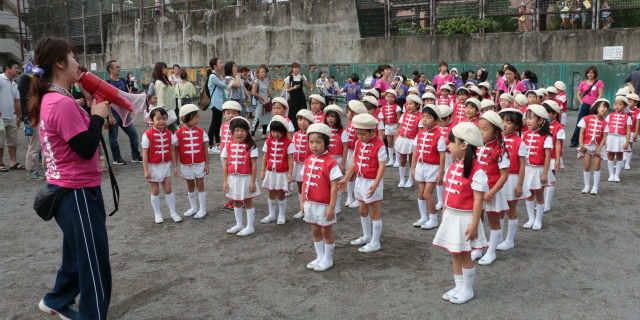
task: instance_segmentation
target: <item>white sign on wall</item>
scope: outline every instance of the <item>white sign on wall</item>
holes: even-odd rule
[[[623,56],[623,46],[607,46],[603,47],[603,60],[622,60]]]
[[[90,66],[91,71],[96,71],[97,69],[97,64],[95,63],[91,63]]]

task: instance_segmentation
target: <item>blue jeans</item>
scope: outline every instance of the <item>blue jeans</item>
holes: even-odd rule
[[[56,310],[61,310],[75,303],[76,296],[80,293],[79,306],[79,313],[80,319],[106,319],[110,298],[112,284],[107,233],[105,225],[106,215],[100,187],[76,189],[64,196],[55,215],[56,222],[63,232],[62,263],[57,273],[56,281],[53,289],[45,295],[44,300],[46,305]]]
[[[577,125],[583,117],[588,115],[591,105],[584,103],[580,107],[579,111],[575,129],[571,139],[571,145],[578,145],[579,143],[579,137],[580,129]]]
[[[133,124],[129,125],[128,127],[124,127],[122,121],[114,112],[114,116],[116,120],[116,124],[113,125],[109,124],[109,140],[110,148],[112,153],[113,161],[122,161],[122,159],[117,139],[118,139],[118,127],[122,128],[122,129],[129,137],[132,159],[141,159],[141,155],[139,151],[138,144],[138,137],[137,132]]]

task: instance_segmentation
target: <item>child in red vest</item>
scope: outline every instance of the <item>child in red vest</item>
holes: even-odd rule
[[[303,168],[305,160],[312,154],[309,148],[308,135],[307,131],[310,125],[314,123],[314,115],[309,109],[302,109],[297,113],[296,117],[299,130],[295,132],[292,143],[295,150],[293,156],[294,163],[293,168],[293,180],[297,183],[299,195],[298,193],[299,202],[301,201],[303,177]],[[303,216],[301,207],[300,207],[300,211],[293,217],[300,220]]]
[[[610,113],[606,118],[607,126],[606,148],[608,159],[609,181],[620,182],[620,173],[624,165],[623,158],[623,153],[628,150],[630,141],[632,120],[630,116],[624,111],[628,104],[626,97],[622,96],[616,96],[614,103],[614,112]],[[614,162],[615,164],[615,173],[614,170]]]
[[[387,157],[382,140],[376,134],[376,129],[378,125],[378,120],[370,114],[361,114],[354,117],[352,122],[359,140],[356,142],[354,160],[345,176],[340,182],[340,190],[344,191],[347,183],[354,174],[356,177],[354,195],[361,203],[359,209],[363,231],[363,236],[350,242],[353,245],[363,246],[359,248],[360,252],[367,253],[378,251],[380,247],[379,241],[382,228],[380,209],[383,196],[383,178]]]
[[[460,121],[460,123],[461,123],[469,122],[475,124],[476,126],[479,119],[479,113],[481,105],[481,103],[478,99],[474,98],[470,98],[466,100],[465,105],[465,118]]]
[[[178,145],[173,148],[178,155],[182,176],[187,181],[188,197],[191,208],[183,214],[186,216],[193,216],[198,219],[202,218],[207,214],[206,209],[206,193],[204,183],[204,176],[209,173],[209,162],[207,149],[208,137],[204,130],[197,126],[199,119],[199,110],[198,106],[192,104],[182,105],[179,113],[183,126],[174,133],[178,141]],[[197,186],[200,209],[198,210],[196,204],[196,196],[195,189]]]
[[[505,251],[514,247],[514,240],[516,231],[518,227],[517,209],[517,201],[529,198],[531,193],[524,184],[525,164],[527,153],[526,145],[519,136],[523,126],[523,115],[518,109],[510,108],[505,108],[499,112],[503,122],[503,140],[509,156],[509,162],[508,177],[506,182],[502,189],[509,206],[508,219],[509,219],[506,239],[497,246],[498,250]],[[503,215],[500,216],[501,224],[503,221]]]
[[[285,119],[287,123],[285,126],[286,130],[286,134],[289,139],[293,139],[293,135],[295,130],[294,126],[290,119],[287,117],[288,107],[289,109],[288,103],[284,98],[280,97],[275,97],[277,98],[272,99],[272,111],[273,116],[278,115]],[[270,123],[267,127],[267,133],[269,133],[271,129]]]
[[[422,116],[420,111],[421,107],[421,99],[416,95],[408,95],[406,103],[406,111],[400,119],[400,127],[397,132],[395,138],[395,150],[397,154],[400,154],[400,163],[399,168],[400,180],[398,186],[400,188],[411,188],[413,184],[413,179],[411,173],[405,182],[407,159],[408,155],[409,166],[411,170],[411,157],[414,149],[412,145],[417,135]]]
[[[260,192],[256,185],[258,151],[251,135],[250,124],[248,120],[242,117],[235,117],[229,121],[230,130],[232,134],[232,139],[225,146],[221,153],[221,157],[223,161],[222,171],[223,173],[223,190],[226,194],[226,197],[234,202],[234,213],[236,221],[236,225],[227,230],[227,233],[236,234],[239,236],[247,236],[254,233],[255,209],[252,199],[259,196]],[[243,204],[247,215],[247,223],[245,228],[243,222]]]
[[[396,91],[392,89],[388,89],[385,93],[386,104],[380,108],[379,120],[384,123],[384,134],[387,139],[389,160],[386,166],[393,166],[397,165],[399,168],[399,156],[396,158],[394,146],[394,139],[398,129],[398,123],[401,111],[401,107],[396,104],[397,95]]]
[[[314,118],[314,122],[312,123],[324,123],[325,119],[325,114],[324,109],[326,105],[324,97],[318,94],[313,94],[309,96],[310,104],[310,108],[312,112]]]
[[[144,175],[150,186],[151,194],[151,202],[155,217],[155,223],[161,223],[164,221],[160,210],[159,189],[159,184],[162,184],[165,195],[165,199],[170,211],[170,214],[174,222],[181,222],[182,218],[175,212],[175,200],[171,185],[171,164],[173,164],[173,172],[176,177],[178,176],[177,160],[174,152],[172,152],[172,146],[177,145],[177,137],[166,128],[167,124],[168,114],[166,110],[162,107],[156,107],[150,111],[149,120],[153,126],[144,133],[141,143],[142,148]]]
[[[446,146],[445,139],[437,125],[439,117],[434,105],[425,105],[422,109],[422,115],[421,120],[423,128],[417,135],[412,142],[414,151],[411,166],[411,175],[410,179],[414,179],[419,183],[418,194],[418,205],[420,213],[420,219],[413,224],[414,227],[421,227],[424,229],[431,229],[437,227],[438,223],[435,202],[432,196],[436,183],[442,182],[444,173],[444,167]],[[445,107],[450,110],[448,106],[443,106]]]
[[[303,209],[304,219],[311,227],[317,257],[306,266],[316,271],[325,271],[333,265],[333,253],[335,245],[335,240],[331,226],[336,223],[336,215],[335,208],[339,203],[337,198],[338,190],[338,181],[343,176],[337,161],[329,153],[329,140],[332,134],[331,130],[326,124],[312,124],[308,130],[309,142],[312,155],[307,158],[304,164],[304,170],[301,205]]]
[[[526,123],[529,130],[524,133],[522,138],[527,147],[527,154],[526,158],[524,183],[532,194],[531,198],[526,201],[526,205],[529,221],[522,226],[527,229],[540,230],[542,225],[542,218],[544,211],[544,188],[553,184],[555,180],[553,173],[550,169],[551,156],[551,152],[553,148],[553,141],[549,127],[549,116],[545,108],[537,104],[528,105],[528,110],[526,113]]]
[[[484,210],[487,214],[490,227],[491,228],[489,242],[489,246],[484,256],[479,260],[479,264],[484,265],[490,265],[495,261],[497,245],[502,241],[502,223],[504,214],[510,210],[504,193],[502,189],[508,178],[509,158],[502,138],[503,126],[503,122],[499,115],[493,110],[488,110],[480,118],[478,125],[483,137],[483,145],[476,150],[477,161],[481,166],[488,178],[488,183],[489,189],[484,196]],[[472,261],[475,257],[474,254],[478,257],[482,255],[482,250],[472,251]]]
[[[459,87],[457,93],[458,102],[453,105],[452,112],[453,121],[454,125],[460,122],[465,118],[466,118],[465,113],[465,106],[466,102],[469,97],[469,90],[464,87]]]
[[[513,105],[515,101],[513,96],[507,93],[504,93],[500,95],[499,103],[500,109],[501,110],[508,108],[513,108]]]
[[[221,152],[226,144],[231,141],[231,131],[229,130],[230,120],[240,115],[241,110],[242,112],[242,106],[238,102],[231,100],[225,102],[222,106],[223,116],[226,121],[220,128],[220,144],[219,148]],[[232,200],[229,200],[224,206],[225,208],[234,210],[234,205]]]
[[[436,106],[436,110],[439,117],[439,123],[437,127],[441,134],[445,139],[445,145],[448,146],[449,142],[448,138],[450,130],[455,126],[452,120],[452,109],[445,105]],[[443,204],[444,184],[442,180],[436,183],[436,188],[437,202],[435,208],[437,210],[442,210]],[[452,163],[453,161],[450,153],[448,149],[445,152],[445,158],[443,172],[446,172]]]
[[[295,148],[292,142],[287,135],[287,125],[291,122],[279,115],[275,115],[269,125],[270,135],[263,147],[264,154],[262,161],[261,179],[263,182],[262,187],[268,190],[269,215],[261,220],[262,223],[269,223],[276,220],[276,204],[279,208],[277,220],[277,224],[282,226],[286,221],[286,208],[287,204],[285,192],[289,191],[289,185],[293,179],[293,155]]]
[[[561,107],[562,111],[562,113],[560,119],[560,123],[565,126],[566,120],[566,116],[568,101],[566,92],[566,85],[561,81],[555,81],[554,86],[557,90],[557,95],[556,93],[555,99]]]
[[[346,128],[342,134],[342,141],[347,144],[347,157],[346,164],[349,165],[353,162],[355,150],[355,145],[358,140],[355,129],[352,124],[352,120],[355,115],[367,113],[367,110],[363,102],[355,100],[350,100],[347,109],[347,117],[349,121]],[[345,203],[346,207],[356,208],[359,207],[359,201],[354,198],[355,177],[352,178],[347,185],[347,200]]]
[[[557,173],[560,170],[565,168],[562,159],[563,147],[565,139],[565,133],[564,126],[559,122],[562,111],[560,106],[553,100],[545,100],[542,105],[549,115],[550,122],[549,127],[552,136],[553,146],[551,157],[550,168],[556,178],[556,181],[551,185],[545,189],[545,213],[551,209],[551,204],[555,190],[555,182],[557,182]]]
[[[482,213],[484,195],[489,189],[487,176],[480,165],[476,160],[476,150],[483,145],[483,139],[479,129],[475,125],[468,123],[460,123],[453,128],[449,135],[449,149],[454,162],[445,175],[445,186],[443,217],[442,222],[433,240],[433,245],[445,249],[452,254],[455,287],[444,294],[442,298],[456,304],[465,303],[474,297],[473,286],[475,275],[474,264],[470,254],[471,250],[487,248],[483,226],[480,220]]]
[[[632,146],[634,141],[638,140],[638,135],[640,127],[640,108],[637,107],[640,101],[640,97],[636,94],[627,94],[627,98],[629,103],[629,114],[632,120],[631,133],[631,138],[629,144],[629,150],[624,153],[623,158],[625,162],[624,169],[629,170],[630,168],[630,164],[633,154],[632,150]]]
[[[341,119],[343,112],[339,106],[333,104],[325,107],[325,124],[330,127],[332,134],[330,138],[329,149],[329,154],[338,162],[341,172],[346,172],[345,168],[347,157],[347,142],[342,140],[343,130]],[[338,192],[337,204],[335,210],[336,214],[341,212],[341,196],[342,192]]]
[[[599,99],[595,101],[590,110],[590,115],[583,117],[577,125],[580,129],[579,140],[579,149],[584,155],[584,170],[583,172],[584,186],[581,193],[585,194],[589,193],[596,195],[598,191],[600,176],[600,167],[601,161],[607,156],[603,153],[607,134],[605,130],[607,125],[605,119],[611,104],[605,99]],[[590,175],[592,159],[594,168],[593,181],[593,187],[589,192],[590,182]]]

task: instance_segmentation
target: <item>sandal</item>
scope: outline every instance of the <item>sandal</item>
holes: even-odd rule
[[[12,166],[10,166],[9,170],[25,170],[25,167],[19,163],[17,162]]]
[[[0,172],[7,172],[9,171],[4,164],[5,163],[0,163]]]

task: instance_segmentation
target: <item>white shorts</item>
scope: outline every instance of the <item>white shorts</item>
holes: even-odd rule
[[[226,192],[226,197],[232,200],[237,201],[242,201],[254,198],[260,196],[260,191],[256,184],[256,190],[253,192],[250,191],[251,175],[243,174],[242,175],[236,174],[229,174],[227,180],[228,178],[229,189],[227,193]]]
[[[438,165],[430,164],[419,161],[417,161],[415,171],[415,181],[422,183],[437,183],[437,178],[439,171],[440,166]]]
[[[491,203],[484,203],[484,208],[485,212],[490,213],[499,213],[508,212],[509,208],[507,200],[504,193],[504,185],[502,189],[498,190],[498,191],[494,196]]]
[[[596,151],[598,146],[595,141],[593,141],[590,144],[586,145],[585,144],[586,153],[592,156],[596,156]],[[598,155],[601,159],[605,160],[607,159],[606,150],[606,146],[602,148],[600,154]]]
[[[550,162],[550,170],[555,170],[556,160],[557,159],[551,159]],[[561,157],[560,160],[560,170],[566,169],[564,167],[564,165]]]
[[[263,188],[268,190],[275,191],[289,191],[289,184],[287,178],[288,173],[286,172],[267,171],[264,179],[262,185]]]
[[[354,195],[357,200],[366,204],[370,204],[375,202],[382,201],[383,197],[383,180],[382,178],[372,197],[367,197],[369,192],[369,188],[375,183],[375,179],[367,179],[361,176],[357,176],[355,182],[354,191]]]
[[[532,191],[543,189],[544,187],[551,186],[555,183],[555,177],[551,169],[548,170],[548,180],[546,184],[542,184],[541,180],[540,180],[545,166],[539,166],[525,165],[525,175],[523,184],[523,188],[526,188]]]
[[[182,176],[185,180],[191,180],[204,178],[205,173],[204,171],[205,165],[204,161],[200,163],[188,164],[189,165],[180,164],[181,168]]]
[[[330,204],[325,204],[309,201],[305,201],[304,204],[304,219],[303,219],[306,223],[313,224],[325,227],[330,226],[336,223],[335,213],[334,217],[331,221],[326,219],[326,211]]]
[[[342,156],[334,155],[331,156],[337,161],[338,165],[340,165],[342,161]]]
[[[432,243],[435,246],[443,248],[452,253],[470,252],[474,249],[480,249],[487,248],[487,243],[482,222],[478,224],[478,235],[476,239],[471,241],[467,241],[465,233],[467,229],[471,224],[473,220],[473,212],[454,209],[447,207],[443,214],[442,221],[439,227]]]
[[[171,162],[162,163],[156,164],[149,163],[148,166],[149,172],[151,176],[147,181],[148,182],[162,183],[166,179],[171,177]]]
[[[405,155],[411,154],[413,152],[413,148],[412,144],[413,140],[410,139],[405,137],[397,137],[399,138],[395,140],[394,145],[395,152]]]
[[[292,173],[293,177],[293,181],[298,182],[303,182],[303,170],[304,164],[300,162],[294,161],[293,171]]]
[[[449,152],[445,152],[445,167],[444,172],[446,173],[448,169],[452,164],[453,161],[450,153]]]
[[[17,144],[17,135],[18,129],[16,123],[16,119],[9,119],[3,118],[4,130],[0,130],[0,148],[4,148],[5,146],[10,147],[15,147]],[[0,159],[0,163],[1,161],[3,159]]]
[[[398,126],[397,122],[393,124],[385,124],[384,127],[384,132],[386,136],[395,136],[397,132]]]
[[[504,185],[502,189],[505,198],[508,202],[521,200],[529,198],[531,196],[530,191],[523,181],[522,194],[519,198],[515,196],[515,191],[518,183],[519,175],[510,173],[507,180]]]
[[[560,123],[564,126],[566,122],[566,112],[562,112],[561,115]]]
[[[354,150],[350,149],[348,149],[346,164],[346,170],[348,170],[348,169],[352,162],[353,162],[355,153]]]
[[[626,140],[626,136],[614,134],[609,134],[607,135],[606,146],[606,151],[609,152],[623,152],[627,150],[623,149],[623,147]]]

